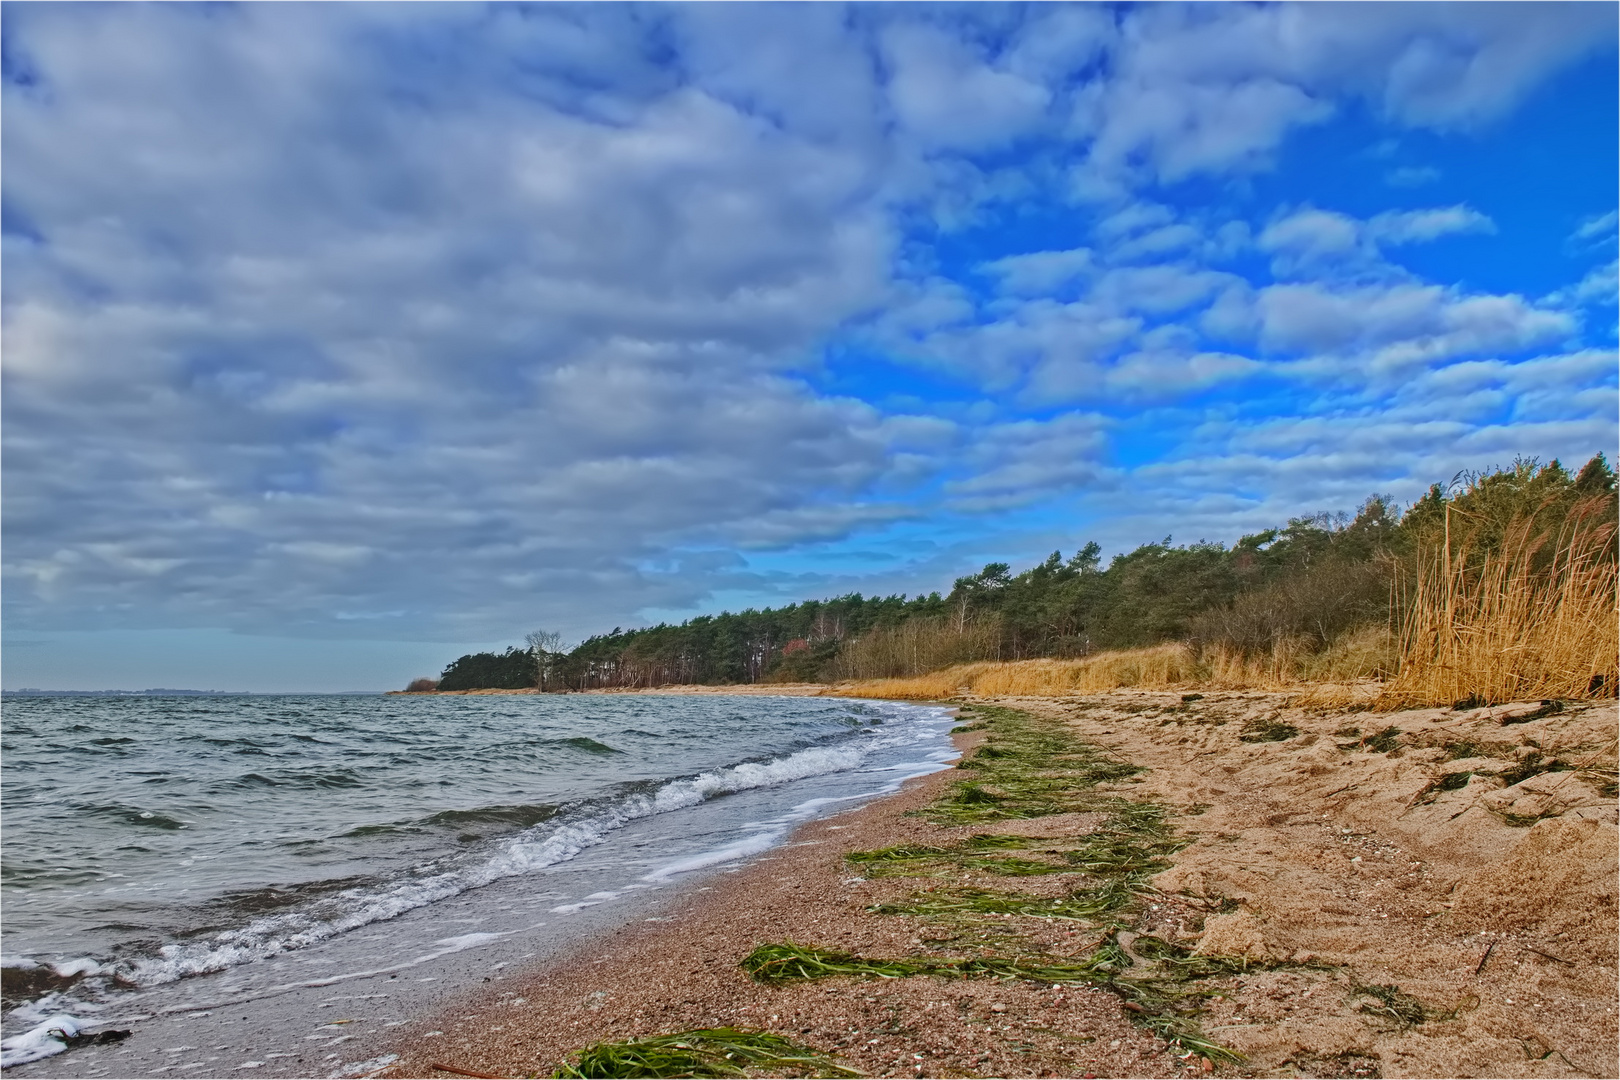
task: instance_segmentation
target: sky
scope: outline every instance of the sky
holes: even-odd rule
[[[1617,10],[1611,3],[1001,5],[7,4],[0,8],[3,396],[3,686],[75,689],[167,687],[268,691],[386,689],[542,627],[575,642],[595,632],[844,593],[929,593],[993,560],[1019,567],[1095,539],[1111,555],[1157,540],[1224,542],[1317,511],[1350,511],[1375,492],[1406,503],[1465,469],[1616,453]]]

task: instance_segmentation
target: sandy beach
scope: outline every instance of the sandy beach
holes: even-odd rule
[[[1087,921],[1014,914],[877,914],[874,906],[915,904],[930,891],[1060,900],[1096,882],[1084,872],[990,873],[984,859],[921,858],[884,877],[846,861],[847,853],[907,845],[959,852],[976,834],[997,833],[1034,861],[1078,850],[1109,826],[1098,813],[1061,813],[973,824],[935,824],[916,814],[952,795],[965,770],[925,776],[894,797],[802,828],[787,845],[689,895],[660,916],[597,938],[571,957],[495,979],[404,1030],[386,1077],[456,1075],[434,1065],[494,1076],[546,1076],[591,1043],[726,1025],[781,1033],[869,1076],[1617,1076],[1615,704],[1369,713],[1306,711],[1281,694],[1118,692],[1092,697],[1000,700],[1143,772],[1095,785],[1093,797],[1165,807],[1176,841],[1135,900],[1112,917],[1134,973],[1163,979],[1174,964],[1142,955],[1151,941],[1197,977],[1176,1021],[1234,1054],[1190,1052],[1155,1033],[1152,1011],[1101,984],[983,978],[832,978],[768,986],[751,980],[738,965],[759,944],[791,942],[873,958],[947,959],[996,954],[1063,963],[1094,955],[1109,929]],[[957,735],[968,751],[1000,730]]]

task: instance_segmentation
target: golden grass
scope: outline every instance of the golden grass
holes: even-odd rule
[[[1617,610],[1615,524],[1599,499],[1573,513],[1557,536],[1535,535],[1529,518],[1512,524],[1501,547],[1479,555],[1463,544],[1455,551],[1450,541],[1419,559],[1416,582],[1401,624],[1399,668],[1378,699],[1378,708],[1445,705],[1469,698],[1492,703],[1532,699],[1609,697],[1615,694],[1620,653],[1620,614]]]
[[[834,692],[856,696],[906,700],[940,700],[970,694],[981,696],[1042,696],[1101,692],[1119,687],[1169,689],[1204,681],[1198,659],[1188,646],[1174,643],[1148,648],[1107,652],[1089,657],[1069,660],[1045,659],[964,664],[916,677],[859,681],[838,686]]]

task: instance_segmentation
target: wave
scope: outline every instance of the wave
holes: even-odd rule
[[[476,888],[561,863],[598,844],[632,821],[697,805],[706,800],[751,789],[777,785],[857,767],[871,750],[865,743],[835,747],[811,747],[778,758],[744,762],[628,792],[617,797],[580,803],[497,843],[494,852],[477,864],[376,886],[343,888],[293,910],[261,915],[244,926],[215,933],[207,940],[163,945],[157,955],[116,964],[121,981],[148,986],[217,971],[308,946],[365,925],[389,919]],[[503,811],[540,811],[539,806],[446,812],[434,816],[491,814]],[[273,900],[268,895],[256,897],[260,902]]]
[[[624,754],[622,750],[587,737],[574,737],[542,742],[540,745],[547,745],[572,748],[594,754]]]
[[[438,812],[422,820],[422,824],[450,827],[459,827],[482,824],[497,824],[527,828],[550,820],[558,815],[563,809],[559,804],[532,804],[500,805],[467,809],[455,809]]]

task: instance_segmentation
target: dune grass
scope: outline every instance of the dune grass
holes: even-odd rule
[[[963,697],[1025,696],[1038,697],[1101,693],[1122,688],[1171,691],[1191,688],[1241,690],[1295,689],[1306,683],[1335,682],[1350,684],[1390,670],[1395,664],[1394,638],[1385,627],[1366,627],[1344,636],[1322,653],[1310,653],[1302,642],[1285,638],[1265,655],[1246,655],[1218,645],[1196,649],[1179,641],[1146,648],[1104,652],[1080,659],[1039,659],[961,664],[913,677],[865,680],[841,684],[828,692],[859,697],[904,700],[948,700]]]
[[[999,662],[989,661],[953,666],[934,673],[907,678],[868,680],[838,687],[838,692],[856,696],[910,700],[942,700],[969,694],[980,696],[1047,696],[1059,694],[1100,692],[1124,686],[1162,690],[1199,680],[1201,674],[1192,650],[1178,642],[1144,649],[1124,650],[1071,660],[1043,659]]]

